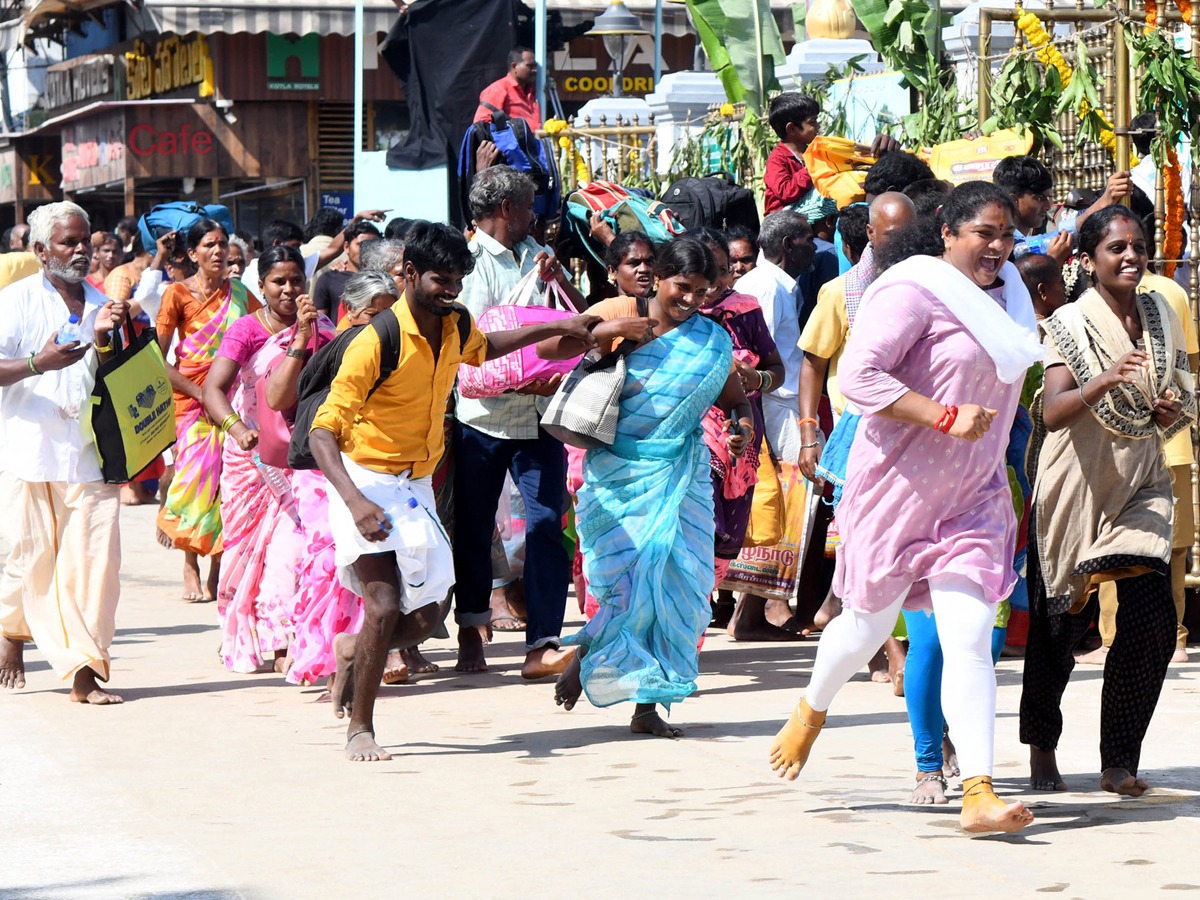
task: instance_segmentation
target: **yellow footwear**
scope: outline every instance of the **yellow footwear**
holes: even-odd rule
[[[826,712],[815,712],[805,700],[801,700],[789,719],[777,734],[770,750],[770,762],[773,770],[789,780],[795,780],[806,763],[815,740],[826,720]]]
[[[990,775],[963,779],[963,806],[960,818],[961,827],[969,833],[989,833],[993,832],[1012,833],[1019,832],[1033,821],[1034,816],[1021,802],[1007,804],[995,794]]]

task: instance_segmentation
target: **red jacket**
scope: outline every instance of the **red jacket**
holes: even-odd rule
[[[797,157],[790,148],[781,142],[774,149],[768,157],[764,176],[765,192],[764,210],[766,215],[779,210],[801,199],[813,186],[813,180],[802,160]]]

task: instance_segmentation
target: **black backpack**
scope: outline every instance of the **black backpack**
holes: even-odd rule
[[[347,347],[364,328],[372,327],[378,334],[381,347],[380,374],[366,397],[371,396],[395,371],[399,363],[401,348],[401,335],[398,320],[394,311],[389,309],[375,315],[368,324],[349,328],[316,352],[303,368],[298,385],[295,421],[288,452],[289,468],[309,470],[320,468],[311,452],[309,437],[313,422],[320,408],[327,398]],[[461,353],[471,333],[473,320],[465,307],[455,303]]]
[[[759,216],[753,192],[736,184],[733,176],[726,172],[717,172],[701,177],[687,177],[676,180],[669,186],[661,199],[676,215],[689,231],[703,225],[723,231],[738,225],[746,227],[756,234],[759,230]]]

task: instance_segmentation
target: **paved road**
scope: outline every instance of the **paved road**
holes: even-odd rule
[[[527,684],[518,677],[523,645],[512,635],[500,636],[490,650],[491,672],[476,676],[439,675],[385,690],[377,710],[380,739],[397,755],[391,763],[351,765],[341,757],[343,731],[316,690],[287,686],[278,675],[232,676],[219,666],[214,607],[179,603],[178,557],[152,544],[152,510],[124,512],[126,560],[112,683],[129,701],[120,708],[75,707],[36,651],[29,652],[29,685],[22,694],[0,696],[1,898],[321,898],[600,896],[793,896],[807,888],[815,897],[1014,897],[1043,892],[1081,898],[1157,895],[1161,891],[1200,890],[1195,851],[1200,834],[1200,766],[1196,709],[1200,664],[1173,668],[1146,745],[1142,771],[1157,790],[1134,802],[1095,792],[1100,671],[1078,671],[1068,693],[1061,761],[1074,793],[1052,796],[1024,793],[1024,749],[1017,740],[1020,663],[1000,664],[997,788],[1032,804],[1039,819],[1023,836],[968,839],[957,831],[957,808],[915,809],[903,805],[913,765],[903,702],[861,676],[846,688],[800,782],[781,785],[766,768],[767,744],[808,678],[816,645],[738,645],[711,633],[702,656],[702,691],[673,712],[689,736],[678,742],[633,737],[626,731],[627,708],[557,710],[549,683]],[[428,655],[446,669],[453,667],[452,645],[442,640]]]

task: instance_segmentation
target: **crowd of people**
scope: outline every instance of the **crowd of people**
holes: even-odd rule
[[[182,600],[215,603],[224,667],[236,673],[278,672],[294,685],[327,681],[335,715],[346,719],[348,759],[388,760],[372,719],[379,686],[438,670],[419,650],[455,614],[459,673],[484,672],[493,629],[525,632],[524,679],[554,679],[558,705],[632,703],[631,732],[678,738],[670,707],[695,692],[705,631],[716,623],[737,640],[796,640],[821,632],[812,681],[770,748],[770,765],[783,777],[800,775],[840,688],[864,666],[906,699],[914,740],[913,804],[946,804],[949,777],[963,775],[961,824],[968,832],[1019,831],[1033,819],[1022,803],[1005,804],[992,789],[997,659],[1007,649],[1026,656],[1020,722],[1035,790],[1065,790],[1055,756],[1063,721],[1058,707],[1083,639],[1098,624],[1105,675],[1100,742],[1101,787],[1139,797],[1139,754],[1170,660],[1186,661],[1183,578],[1193,529],[1189,495],[1198,339],[1180,287],[1147,271],[1153,231],[1129,173],[1112,175],[1104,192],[1053,212],[1051,173],[1032,156],[1004,159],[990,182],[941,183],[919,157],[882,140],[861,201],[842,209],[819,194],[802,160],[820,112],[812,98],[788,93],[773,100],[769,121],[781,140],[766,169],[766,215],[758,232],[701,227],[660,245],[637,230],[592,229],[604,247],[608,282],[576,285],[534,215],[534,181],[504,163],[481,168],[471,185],[469,235],[441,223],[321,210],[308,226],[272,221],[255,242],[206,217],[145,247],[135,221],[101,232],[74,202],[43,205],[13,231],[0,301],[0,469],[8,553],[0,580],[0,686],[24,686],[23,643],[33,640],[80,703],[121,703],[108,684],[121,563],[120,505],[158,501],[157,541],[183,554]],[[125,323],[156,333],[174,396],[177,439],[165,458],[126,486],[103,483],[87,413],[96,373]],[[547,408],[581,372],[616,371],[614,434],[585,448],[545,425]],[[478,367],[526,349],[566,368],[490,397],[457,388],[460,366]],[[480,330],[480,319],[531,285],[536,303],[558,294],[575,311],[506,330]],[[746,563],[787,542],[798,559],[790,600],[746,585]],[[562,634],[571,585],[587,624]],[[1027,619],[1028,641],[1005,640],[1012,615]],[[80,338],[57,342],[69,314]]]

